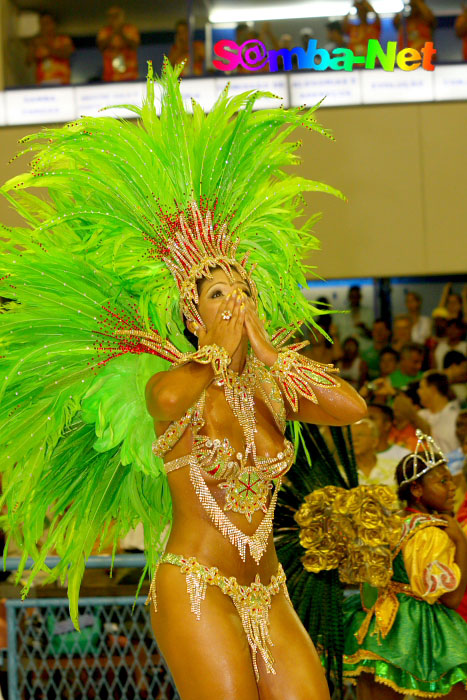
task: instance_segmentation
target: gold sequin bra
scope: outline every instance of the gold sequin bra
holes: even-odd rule
[[[205,391],[198,402],[186,412],[182,418],[172,423],[163,434],[152,444],[155,456],[162,457],[176,444],[190,424],[193,432],[193,445],[191,453],[165,463],[167,473],[185,467],[189,468],[191,481],[201,504],[217,528],[238,550],[241,557],[245,562],[247,547],[258,564],[265,551],[272,528],[275,507],[283,476],[290,468],[294,459],[294,450],[292,444],[284,438],[284,448],[274,457],[262,457],[257,455],[254,439],[255,427],[254,395],[257,390],[265,401],[282,433],[285,429],[285,411],[281,393],[266,367],[250,356],[242,374],[230,376],[228,383],[221,379],[216,379],[216,384],[224,388],[227,401],[239,422],[245,437],[245,450],[236,453],[228,439],[216,439],[198,433],[204,424]],[[264,517],[253,535],[248,536],[232,523],[226,514],[229,510],[244,515],[250,523],[255,511],[263,511]],[[204,480],[207,475],[219,481],[219,485],[225,492],[225,503],[221,509]]]

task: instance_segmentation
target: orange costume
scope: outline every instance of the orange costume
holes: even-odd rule
[[[131,24],[125,24],[122,28],[122,35],[116,35],[113,39],[110,46],[102,51],[103,59],[103,81],[108,82],[113,82],[135,80],[139,79],[137,49],[131,47],[125,42],[125,38],[137,44],[140,42],[140,37],[139,32],[136,26]],[[110,37],[114,34],[114,30],[110,26],[106,26],[101,29],[98,34],[98,43],[108,41]]]
[[[53,55],[54,50],[60,50],[69,49],[70,53],[74,52],[74,47],[71,38],[66,35],[56,35],[50,41],[48,47],[43,43],[36,40],[33,55],[36,66],[35,77],[36,84],[69,84],[71,77],[70,59],[56,56]]]
[[[425,43],[433,40],[433,29],[430,23],[419,17],[409,17],[406,21],[406,40],[404,34],[404,28],[402,22],[399,28],[398,50],[405,48],[413,48],[419,51],[424,47]]]
[[[348,26],[348,33],[349,37],[348,48],[352,50],[355,55],[359,56],[363,56],[367,54],[368,43],[370,39],[380,39],[381,29],[379,21],[376,21],[371,24],[362,23],[356,24],[350,23]]]

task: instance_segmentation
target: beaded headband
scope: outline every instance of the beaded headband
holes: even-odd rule
[[[442,452],[431,436],[426,435],[420,430],[416,429],[417,443],[414,452],[406,456],[403,462],[402,467],[403,481],[401,481],[400,486],[405,485],[414,481],[441,464],[446,464],[447,460]],[[411,477],[407,477],[407,469],[408,461],[413,459],[414,473]],[[419,449],[423,449],[423,455],[419,454]],[[436,459],[436,453],[441,457]],[[419,462],[421,467],[419,470]]]
[[[205,327],[196,307],[199,301],[197,281],[204,277],[212,278],[212,268],[219,267],[224,271],[230,282],[234,283],[233,270],[237,271],[250,287],[253,299],[257,302],[257,288],[251,277],[255,264],[247,271],[246,266],[249,255],[248,251],[239,262],[235,257],[239,239],[232,239],[227,231],[226,222],[216,231],[213,225],[211,212],[206,210],[204,218],[196,202],[191,202],[189,214],[180,214],[173,228],[171,237],[166,243],[166,250],[162,258],[174,277],[180,292],[180,301],[182,313],[189,320],[195,320],[203,327]]]

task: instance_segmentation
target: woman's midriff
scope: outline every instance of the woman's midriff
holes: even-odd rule
[[[173,519],[172,528],[166,551],[189,557],[196,557],[201,564],[217,567],[224,576],[235,576],[241,585],[249,585],[258,573],[262,582],[269,582],[271,576],[277,573],[278,561],[271,532],[267,547],[257,566],[247,547],[245,563],[241,558],[238,550],[216,527],[198,499],[190,478],[190,468],[186,466],[167,474],[172,497]],[[226,401],[223,390],[210,386],[206,393],[203,429],[198,432],[214,439],[227,437],[235,451],[242,451],[244,447],[244,436],[236,418]],[[273,457],[284,448],[284,437],[278,429],[268,408],[257,394],[255,400],[256,433],[255,442],[258,456]],[[253,513],[251,522],[242,514],[230,510],[225,513],[231,523],[248,536],[253,536],[265,516],[261,509]],[[165,456],[164,461],[168,462],[191,453],[193,441],[192,431],[189,426],[175,446]],[[203,472],[204,481],[222,511],[225,503],[225,493],[218,480]],[[156,434],[160,435],[168,425],[155,424]]]
[[[203,508],[194,491],[191,482],[188,468],[183,468],[168,475],[172,498],[173,518],[171,533],[167,544],[166,551],[198,559],[204,565],[217,567],[224,576],[234,576],[241,585],[249,585],[258,573],[262,582],[267,582],[277,573],[278,561],[271,532],[267,547],[258,565],[247,551],[245,563],[241,559],[237,548],[226,539],[215,526]],[[231,512],[227,513],[229,520],[247,535],[252,536],[261,523],[264,516],[262,512],[258,511],[253,514],[251,523],[242,515]],[[222,509],[225,495],[212,479],[207,480],[211,492]]]

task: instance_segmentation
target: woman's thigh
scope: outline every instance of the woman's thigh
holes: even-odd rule
[[[258,700],[258,692],[248,643],[239,617],[231,600],[215,586],[208,586],[205,599],[201,604],[201,616],[199,621],[191,610],[185,577],[176,566],[166,564],[160,566],[157,576],[157,613],[151,608],[151,621],[158,645],[169,667],[182,700],[205,700],[209,698],[227,700]]]
[[[312,642],[292,606],[283,593],[273,596],[270,614],[270,633],[273,644],[272,652],[276,674],[267,674],[262,658],[258,656],[258,666],[260,675],[259,686],[259,694],[260,700],[323,700],[330,700],[329,691],[324,672],[317,653]]]

